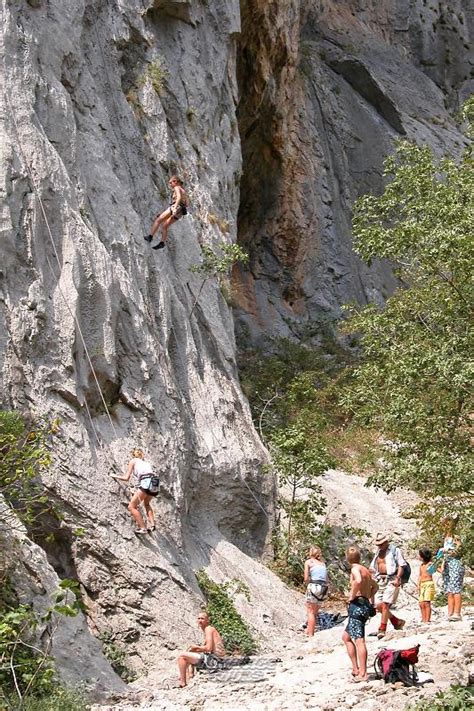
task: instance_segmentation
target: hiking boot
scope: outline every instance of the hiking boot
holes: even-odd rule
[[[380,629],[377,632],[377,637],[378,639],[382,639],[386,634],[386,630]]]
[[[161,249],[165,247],[165,242],[161,241],[156,245],[151,248],[155,250]]]
[[[144,235],[144,240],[149,243],[151,243],[151,242],[153,238],[153,236],[151,235],[146,235],[145,237]]]
[[[138,528],[134,530],[134,533],[137,535],[144,535],[147,533],[147,529],[145,528]]]
[[[393,623],[392,621],[392,624],[395,630],[401,630],[405,625],[406,622],[407,621],[399,619],[401,620],[397,620],[397,622]]]

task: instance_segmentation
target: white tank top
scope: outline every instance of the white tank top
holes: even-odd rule
[[[149,474],[153,473],[153,468],[151,464],[147,461],[139,458],[133,458],[132,461],[134,466],[134,470],[133,470],[135,477],[139,480],[141,476],[145,474]]]

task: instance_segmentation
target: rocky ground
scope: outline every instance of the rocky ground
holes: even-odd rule
[[[345,709],[397,711],[416,699],[431,695],[456,683],[467,683],[469,671],[473,671],[473,631],[474,609],[465,609],[462,622],[447,622],[446,608],[435,608],[431,625],[421,625],[415,591],[417,562],[412,558],[413,577],[400,595],[398,609],[401,617],[407,620],[404,631],[389,633],[382,642],[369,634],[377,629],[378,617],[369,623],[367,636],[370,678],[366,684],[351,683],[350,667],[341,638],[343,626],[317,633],[312,642],[307,642],[303,632],[290,619],[285,632],[282,626],[275,645],[262,644],[262,651],[248,666],[212,675],[200,672],[185,690],[177,688],[176,650],[161,649],[147,676],[131,684],[128,698],[116,697],[106,706],[95,707],[95,711],[130,711],[135,708],[152,711],[168,711],[186,709],[194,711],[246,711],[257,707],[269,711],[307,708],[334,711]],[[408,551],[416,531],[414,521],[403,518],[402,513],[413,500],[408,501],[403,491],[390,496],[365,487],[363,478],[334,471],[326,473],[322,483],[328,502],[328,520],[363,529],[374,535],[379,529],[389,532]],[[376,652],[385,646],[406,648],[420,643],[420,662],[417,670],[429,673],[434,681],[413,689],[395,687],[375,678],[372,665]],[[294,599],[301,610],[301,621],[304,621],[304,603]],[[328,608],[338,609],[336,603],[329,603]]]
[[[428,672],[434,681],[417,688],[398,687],[376,679],[372,667],[368,683],[355,684],[351,682],[350,669],[344,647],[340,641],[342,626],[318,633],[311,643],[306,642],[303,634],[293,633],[279,655],[263,655],[256,658],[247,667],[211,675],[200,672],[185,690],[176,688],[176,668],[171,658],[162,661],[146,680],[132,684],[134,701],[123,701],[100,707],[101,711],[129,711],[137,707],[151,711],[177,711],[183,709],[195,711],[249,711],[257,707],[266,711],[308,708],[323,711],[340,711],[344,709],[397,711],[405,708],[410,703],[433,694],[456,683],[467,683],[474,648],[472,627],[473,611],[465,612],[463,622],[451,623],[446,620],[446,609],[437,609],[432,624],[421,626],[415,604],[408,609],[403,609],[403,614],[407,619],[407,631],[391,633],[381,642],[375,637],[367,637],[370,666],[378,650],[385,646],[406,648],[420,643],[420,660],[418,671]],[[375,630],[377,623],[371,622],[368,632]]]

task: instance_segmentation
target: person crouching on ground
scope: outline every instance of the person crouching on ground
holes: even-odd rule
[[[179,684],[181,688],[187,685],[188,676],[193,677],[195,668],[196,670],[205,669],[214,670],[218,668],[219,662],[225,657],[226,653],[222,638],[217,629],[210,624],[209,617],[206,612],[201,612],[198,616],[198,624],[204,635],[204,643],[200,645],[191,645],[187,652],[181,653],[177,660],[180,675]]]
[[[434,599],[435,595],[435,586],[433,580],[432,575],[429,571],[432,559],[432,552],[427,548],[423,548],[419,550],[419,558],[421,562],[418,582],[419,604],[422,618],[422,622],[429,623],[431,619],[431,603]]]
[[[399,548],[390,544],[390,538],[382,533],[378,533],[375,542],[377,550],[369,568],[375,575],[375,579],[379,585],[375,600],[376,609],[382,614],[377,636],[379,638],[385,637],[387,625],[389,619],[396,631],[402,629],[405,624],[404,620],[399,619],[391,612],[390,607],[396,603],[399,593],[404,566],[406,562]]]
[[[153,475],[153,466],[144,457],[143,450],[136,448],[131,451],[131,456],[125,476],[111,475],[118,481],[128,482],[133,473],[138,480],[138,490],[133,495],[128,506],[128,509],[136,523],[137,527],[134,532],[138,535],[143,535],[147,533],[147,528],[138,507],[143,504],[145,509],[149,527],[148,530],[154,531],[156,527],[151,501],[158,494],[150,494],[149,491],[140,488],[140,480],[141,480]]]
[[[351,566],[349,602],[348,609],[348,622],[342,637],[352,664],[352,678],[354,682],[367,681],[367,650],[365,640],[365,623],[376,614],[372,602],[378,586],[372,577],[369,569],[360,564],[360,550],[355,546],[351,546],[346,551],[346,558]]]
[[[304,568],[304,581],[307,586],[306,596],[307,622],[306,634],[311,638],[314,634],[320,607],[323,600],[327,597],[328,591],[328,578],[326,565],[322,557],[321,549],[317,546],[311,546],[309,550],[309,558],[306,560]]]

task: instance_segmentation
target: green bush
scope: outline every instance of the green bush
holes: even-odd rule
[[[441,691],[436,694],[407,707],[407,711],[466,711],[471,710],[474,706],[474,687],[453,686],[446,692]]]
[[[75,581],[63,580],[52,597],[51,605],[42,616],[38,616],[29,606],[20,603],[11,585],[7,572],[3,571],[0,580],[0,694],[7,699],[16,699],[17,704],[30,698],[42,698],[57,690],[57,682],[53,660],[49,657],[48,646],[44,649],[38,645],[36,631],[39,625],[44,626],[43,636],[49,635],[51,641],[60,616],[76,616],[83,606],[79,596],[78,585]]]
[[[12,697],[14,693],[23,695],[28,692],[35,695],[42,696],[50,693],[54,685],[54,668],[51,660],[35,647],[34,632],[37,626],[38,621],[30,608],[26,606],[17,604],[14,608],[7,607],[0,615],[0,688],[6,698]]]
[[[152,84],[153,88],[158,95],[162,94],[164,90],[166,81],[168,77],[168,71],[164,66],[161,58],[156,58],[150,65],[148,68],[148,75]]]
[[[335,386],[342,370],[352,357],[332,339],[326,326],[317,327],[313,325],[313,329],[324,334],[324,346],[314,346],[311,340],[314,335],[308,327],[306,337],[309,342],[295,343],[286,338],[269,341],[266,354],[259,349],[248,349],[240,354],[239,365],[243,389],[249,399],[255,424],[272,457],[273,466],[278,475],[279,484],[285,493],[279,497],[279,508],[284,514],[278,527],[273,533],[274,559],[271,567],[286,583],[298,588],[302,585],[304,563],[311,542],[321,546],[320,539],[324,532],[319,520],[326,506],[318,479],[322,473],[336,463],[334,442],[340,442],[340,416],[335,405]],[[332,575],[337,588],[346,583],[346,576],[336,565]]]
[[[34,533],[38,520],[45,513],[58,520],[60,516],[41,482],[40,474],[48,468],[51,462],[50,447],[51,438],[59,426],[57,421],[49,424],[41,420],[28,426],[24,418],[18,412],[0,410],[0,492],[15,515]],[[9,526],[13,525],[15,516],[3,511],[2,522]]]
[[[250,260],[248,255],[238,244],[227,244],[223,242],[217,245],[217,251],[207,245],[202,245],[201,249],[202,253],[202,262],[198,264],[192,264],[189,268],[191,272],[199,274],[206,278],[213,277],[217,277],[228,274],[235,263],[239,262],[245,265]],[[211,215],[217,223],[219,219],[211,214],[207,217],[212,225]],[[227,224],[226,221],[221,221],[221,225]]]
[[[103,644],[102,649],[104,655],[109,662],[116,673],[127,683],[131,683],[137,678],[137,674],[134,671],[130,670],[126,664],[126,654],[117,644],[111,632],[103,632],[99,637]]]
[[[238,581],[233,581],[223,584],[219,584],[211,580],[202,568],[196,574],[197,581],[207,601],[207,609],[210,621],[221,634],[227,653],[236,653],[246,655],[255,653],[257,645],[248,626],[237,611],[228,591],[233,587],[248,594],[248,590]]]
[[[7,701],[7,707],[8,711],[87,711],[90,707],[83,692],[80,688],[76,689],[59,686],[55,686],[46,697],[30,697],[24,700],[21,704],[15,699]]]
[[[41,525],[42,516],[46,513],[56,521],[60,518],[50,501],[40,478],[41,472],[49,466],[51,460],[49,450],[50,439],[58,427],[58,423],[49,424],[41,422],[27,424],[25,420],[19,413],[0,410],[0,492],[6,504],[2,511],[0,531],[0,699],[7,709],[25,708],[58,709],[69,708],[59,700],[66,699],[70,693],[58,686],[53,662],[49,655],[50,645],[62,616],[74,616],[83,609],[78,582],[66,579],[61,581],[58,589],[52,594],[50,607],[40,616],[29,606],[21,603],[10,581],[10,572],[15,563],[14,556],[1,553],[3,547],[2,530],[13,527],[18,520],[25,524],[32,535],[42,530]],[[37,629],[41,627],[43,644],[38,643]],[[55,698],[58,706],[46,705]]]

